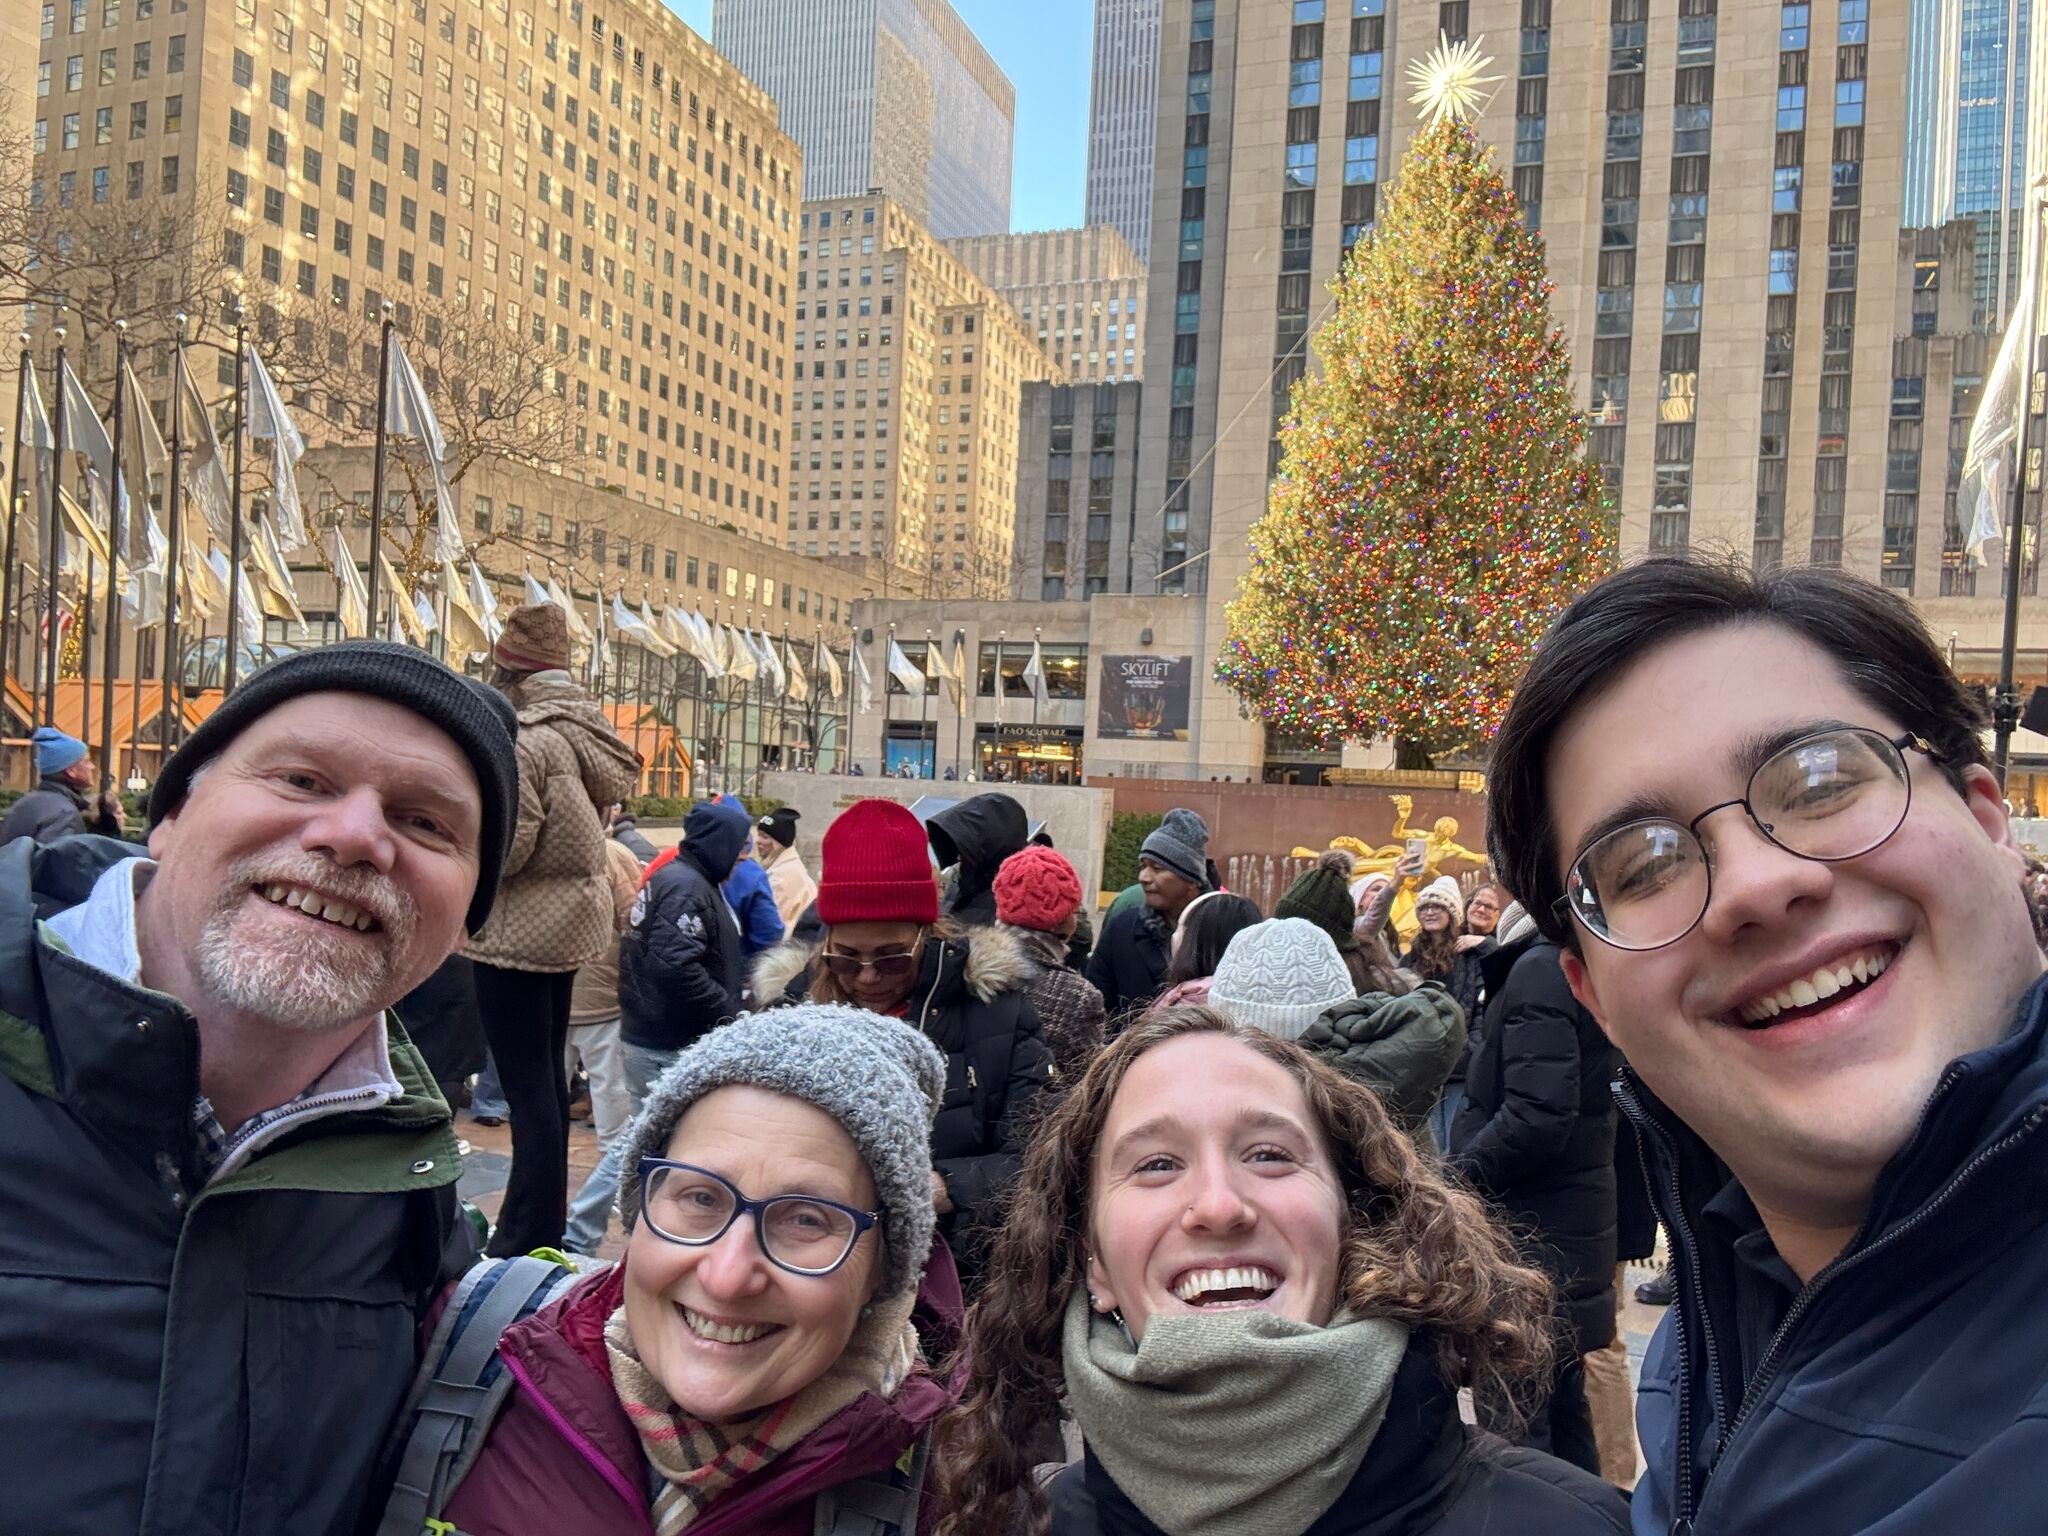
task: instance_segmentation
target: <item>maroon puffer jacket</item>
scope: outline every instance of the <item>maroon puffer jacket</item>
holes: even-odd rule
[[[623,1266],[577,1283],[562,1299],[505,1332],[498,1352],[517,1383],[473,1468],[450,1500],[443,1517],[469,1536],[621,1536],[651,1530],[647,1467],[637,1436],[614,1391],[602,1337],[606,1320],[621,1302]],[[691,1527],[694,1536],[812,1536],[813,1502],[822,1491],[889,1469],[941,1413],[955,1403],[964,1384],[964,1366],[944,1381],[922,1365],[888,1401],[865,1394],[757,1474],[735,1486]],[[958,1341],[964,1303],[951,1253],[942,1240],[935,1242],[913,1316],[926,1362],[950,1359]],[[928,1479],[919,1524],[928,1527],[939,1518]]]

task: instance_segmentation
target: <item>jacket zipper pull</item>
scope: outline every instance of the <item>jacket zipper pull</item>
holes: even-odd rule
[[[971,1062],[967,1067],[967,1084],[971,1091],[978,1089],[978,1080],[975,1068]]]
[[[1693,1521],[1688,1517],[1680,1516],[1674,1519],[1670,1528],[1670,1536],[1693,1536]]]

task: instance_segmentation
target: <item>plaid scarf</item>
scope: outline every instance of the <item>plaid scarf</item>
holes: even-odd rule
[[[675,1536],[695,1522],[726,1491],[761,1470],[867,1392],[890,1399],[918,1362],[918,1340],[911,1318],[915,1293],[876,1303],[861,1320],[838,1360],[805,1388],[749,1418],[729,1423],[711,1423],[681,1414],[663,1385],[642,1365],[627,1326],[623,1304],[607,1320],[604,1336],[615,1392],[638,1432],[644,1453],[663,1481],[651,1511],[657,1536]]]

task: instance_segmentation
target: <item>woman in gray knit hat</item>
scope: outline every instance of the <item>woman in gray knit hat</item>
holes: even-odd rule
[[[840,1528],[838,1510],[894,1500],[906,1514],[925,1499],[923,1450],[930,1423],[958,1398],[958,1383],[935,1373],[957,1343],[962,1303],[950,1252],[935,1236],[930,1184],[930,1121],[944,1088],[944,1057],[913,1027],[850,1006],[806,1005],[740,1019],[702,1038],[665,1073],[629,1130],[621,1202],[630,1240],[620,1265],[576,1282],[560,1299],[504,1332],[497,1353],[519,1384],[442,1516],[469,1536],[605,1536],[628,1529],[697,1536],[798,1536]]]

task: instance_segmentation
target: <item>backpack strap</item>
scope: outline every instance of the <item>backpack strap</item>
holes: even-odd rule
[[[557,1299],[581,1275],[544,1257],[525,1256],[477,1263],[457,1283],[429,1341],[396,1425],[405,1440],[396,1447],[397,1477],[374,1536],[420,1536],[443,1526],[437,1518],[477,1457],[513,1381],[496,1354],[504,1330]]]
[[[856,1480],[821,1493],[815,1504],[813,1536],[916,1536],[921,1496],[928,1468],[931,1434],[929,1429],[916,1440],[892,1476]]]

